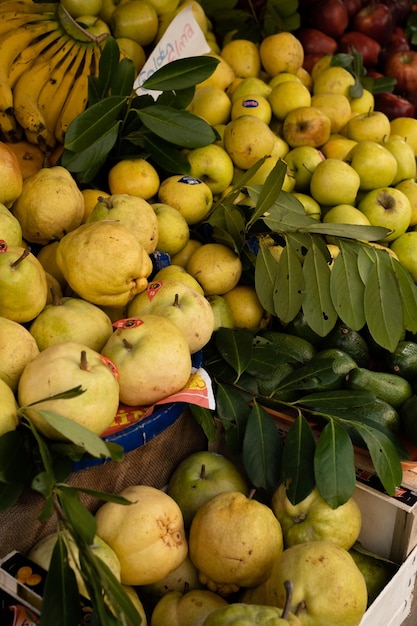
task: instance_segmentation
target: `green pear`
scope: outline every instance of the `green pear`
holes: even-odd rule
[[[137,318],[129,318],[116,323],[116,329],[103,348],[101,353],[112,361],[117,368],[119,374],[120,394],[120,402],[132,406],[152,405],[181,390],[188,382],[191,372],[192,362],[187,340],[183,332],[170,320],[160,315],[147,314]]]
[[[35,339],[40,351],[55,344],[67,341],[75,341],[81,343],[98,352],[103,348],[113,331],[112,323],[108,315],[96,305],[80,298],[54,296],[52,303],[45,306],[29,327],[29,331]]]
[[[0,316],[6,317],[17,322],[29,322],[37,316],[46,304],[48,293],[47,281],[44,269],[30,249],[17,246],[6,246],[0,250]]]
[[[209,590],[204,589],[202,590],[192,590],[184,593],[177,591],[171,591],[166,594],[159,600],[152,613],[151,620],[151,626],[193,626],[203,626],[206,618],[215,610],[228,604],[224,598]]]
[[[232,312],[230,306],[227,301],[223,296],[214,294],[212,295],[206,296],[212,308],[214,317],[214,330],[216,331],[221,327],[230,328],[234,328],[234,322]]]
[[[15,430],[18,424],[19,420],[17,415],[18,405],[14,394],[10,387],[2,380],[0,378],[0,437],[4,434],[10,431]]]
[[[101,354],[78,342],[63,342],[49,347],[42,351],[31,361],[27,364],[20,377],[17,394],[19,405],[24,408],[33,403],[37,403],[35,407],[25,408],[25,414],[30,418],[41,433],[52,439],[65,440],[65,436],[50,425],[39,412],[39,410],[52,411],[73,421],[99,435],[103,433],[112,422],[116,414],[119,403],[119,386],[114,367],[103,359]],[[84,390],[82,394],[69,398],[49,398],[79,386]]]
[[[349,552],[330,541],[311,541],[286,548],[275,561],[269,578],[258,586],[244,592],[242,601],[251,604],[263,604],[280,607],[284,606],[286,597],[285,582],[290,579],[294,584],[291,612],[297,614],[304,626],[328,626],[333,623],[342,626],[358,626],[367,608],[367,589],[365,579]]]
[[[128,305],[128,316],[133,317],[139,317],[149,314],[160,315],[172,321],[184,334],[188,342],[190,353],[193,354],[203,348],[209,341],[214,330],[214,317],[212,309],[207,299],[188,285],[179,280],[167,280],[150,282],[146,290],[136,295]]]
[[[359,544],[355,544],[349,551],[356,564],[364,576],[366,582],[368,593],[368,606],[374,601],[395,574],[398,569],[398,565],[393,562],[365,549]]]
[[[18,383],[21,374],[27,363],[31,361],[40,351],[34,338],[23,324],[14,321],[4,317],[0,317],[0,379],[7,383],[14,393],[17,389]]]
[[[4,204],[0,203],[0,237],[9,245],[18,246],[22,246],[22,230],[18,220]]]
[[[137,239],[148,254],[152,253],[156,248],[158,240],[158,219],[150,203],[144,199],[130,194],[114,194],[108,197],[100,196],[98,202],[89,216],[87,222],[92,222],[100,220],[115,220],[125,225]]]

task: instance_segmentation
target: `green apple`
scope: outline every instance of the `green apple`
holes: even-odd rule
[[[31,321],[39,314],[46,304],[48,293],[46,274],[41,264],[29,248],[25,248],[18,246],[7,246],[6,244],[2,247],[0,241],[0,316],[22,323]]]
[[[316,107],[328,116],[331,122],[331,133],[338,133],[344,128],[350,119],[352,114],[349,97],[341,93],[328,93],[322,92],[312,96],[310,105]]]
[[[271,92],[272,88],[271,84],[265,82],[262,78],[255,76],[251,76],[242,78],[237,85],[230,95],[230,97],[232,104],[238,98],[254,94],[267,98]]]
[[[231,158],[224,148],[216,144],[209,144],[209,145],[189,150],[186,155],[191,167],[190,171],[190,175],[205,182],[211,190],[214,196],[221,193],[230,185],[233,178],[233,162]]]
[[[320,147],[328,141],[331,131],[331,122],[328,116],[323,113],[320,109],[312,106],[305,106],[291,110],[284,119],[282,129],[282,136],[291,148],[302,146]]]
[[[408,142],[413,149],[415,155],[417,158],[417,119],[410,117],[398,117],[391,120],[390,125],[390,134],[400,136]]]
[[[167,253],[170,257],[180,252],[187,243],[190,236],[189,226],[185,218],[175,207],[162,203],[152,203],[152,207],[156,215],[158,224],[158,234],[156,247],[158,251]]]
[[[185,527],[189,528],[196,511],[207,501],[217,494],[226,491],[236,491],[246,494],[250,493],[248,483],[243,473],[233,462],[223,455],[212,451],[200,451],[191,454],[177,465],[168,483],[167,492],[179,505],[183,514]]]
[[[358,143],[341,135],[336,134],[332,134],[329,139],[320,149],[326,158],[334,158],[342,160],[345,160],[347,156],[350,152],[353,147]]]
[[[228,605],[227,601],[219,595],[207,589],[198,589],[184,592],[177,591],[171,591],[165,594],[158,602],[153,610],[151,620],[152,626],[183,626],[187,624],[203,625],[204,621],[211,613],[217,609]]]
[[[271,626],[302,626],[302,623],[298,617],[289,610],[292,595],[289,595],[288,606],[281,608],[265,605],[242,603],[244,602],[233,602],[224,607],[217,609],[207,617],[204,622],[204,626],[223,626],[243,624],[251,624],[255,625],[262,624],[268,624]],[[288,587],[292,590],[293,584],[288,580]]]
[[[187,109],[199,117],[203,119],[212,126],[216,126],[220,124],[225,124],[229,122],[232,104],[230,98],[222,87],[212,84],[208,84],[203,86],[199,86],[196,90],[193,98]]]
[[[86,30],[93,35],[97,37],[111,35],[111,30],[108,24],[102,19],[95,15],[88,15],[84,14],[77,17],[75,21],[83,27]]]
[[[263,185],[266,179],[277,163],[281,159],[277,156],[269,155],[255,173],[246,183],[247,188],[257,185]],[[295,178],[292,172],[288,166],[287,168],[282,186],[282,191],[291,192],[295,186]]]
[[[54,298],[52,303],[47,305],[30,324],[29,331],[36,341],[39,349],[41,351],[52,345],[66,341],[73,341],[84,344],[99,353],[113,332],[112,323],[108,315],[97,306],[83,299],[69,296]]]
[[[35,407],[27,408],[25,412],[32,420],[38,430],[48,438],[60,440],[66,440],[65,436],[49,424],[38,411],[42,409],[55,412],[81,425],[100,436],[112,422],[116,414],[119,403],[119,386],[114,367],[103,359],[101,354],[78,342],[63,342],[49,347],[42,351],[26,365],[19,379],[17,395],[20,407],[36,403]],[[69,398],[47,399],[79,386],[83,389],[83,394]]]
[[[285,160],[295,179],[294,191],[307,193],[310,188],[311,177],[315,169],[320,162],[324,160],[324,154],[318,149],[311,146],[300,146],[292,149],[285,155]]]
[[[223,297],[227,302],[232,312],[234,328],[246,328],[254,330],[266,327],[270,321],[271,317],[264,308],[261,303],[254,285],[239,284],[224,294]]]
[[[230,114],[230,119],[233,120],[242,115],[252,115],[260,119],[269,125],[272,118],[272,109],[269,100],[263,96],[255,94],[248,94],[234,99]]]
[[[215,294],[222,295],[238,284],[243,270],[242,262],[238,254],[226,245],[218,243],[206,243],[196,249],[190,257],[185,267],[188,272],[199,282],[203,289],[206,296]]]
[[[188,382],[191,372],[191,357],[186,337],[174,322],[160,315],[149,314],[138,318],[129,318],[116,323],[116,329],[100,353],[111,360],[115,365],[119,373],[120,401],[130,406],[141,406],[152,405],[181,390]]]
[[[127,313],[129,317],[141,318],[150,314],[162,316],[172,322],[181,330],[185,337],[191,354],[200,350],[209,342],[214,330],[214,316],[210,304],[206,298],[184,282],[174,279],[150,282],[147,289],[141,293],[136,295],[128,305]]]
[[[311,178],[310,187],[310,192],[312,196],[320,205],[327,206],[333,206],[339,204],[355,204],[356,197],[360,186],[360,179],[359,175],[356,171],[349,163],[336,159],[329,158],[324,160],[316,166]]]
[[[305,210],[306,214],[315,219],[320,220],[321,218],[322,211],[321,207],[316,200],[306,193],[301,193],[293,190],[292,194],[303,206]]]
[[[408,271],[411,275],[415,283],[417,283],[417,231],[413,230],[404,233],[395,239],[390,245],[390,249],[394,251],[400,262]]]
[[[110,22],[111,32],[115,38],[123,37],[127,37],[136,41],[141,45],[145,47],[149,45],[155,40],[158,30],[158,15],[153,5],[143,0],[130,0],[130,2],[122,2],[117,4],[111,15]]]
[[[205,294],[201,286],[195,278],[189,274],[185,268],[181,265],[171,263],[171,264],[160,269],[153,277],[153,281],[176,280],[183,282],[194,289],[194,290],[203,295]]]
[[[136,238],[148,254],[155,251],[158,240],[158,221],[154,211],[151,205],[147,200],[131,194],[113,194],[110,196],[100,198],[87,220],[87,223],[95,222],[101,220],[113,220],[125,225]]]
[[[341,93],[349,98],[350,96],[350,88],[355,84],[355,80],[353,76],[349,71],[342,67],[336,66],[329,66],[321,71],[315,76],[313,84],[313,95],[321,93]]]
[[[4,204],[0,203],[0,227],[1,239],[5,241],[10,246],[22,246],[22,229],[18,220]]]
[[[396,177],[398,165],[397,160],[390,150],[382,144],[375,141],[364,140],[358,142],[347,156],[346,160],[359,175],[360,179],[360,189],[363,191],[369,191],[377,188],[390,186]]]
[[[244,170],[248,169],[260,159],[271,154],[275,143],[274,134],[268,124],[252,115],[243,115],[238,118],[228,122],[224,130],[223,140],[225,149],[231,158],[235,166]]]
[[[354,499],[350,498],[343,504],[335,508],[331,507],[321,496],[316,486],[306,498],[296,504],[292,504],[288,497],[285,485],[281,484],[272,495],[271,507],[281,524],[284,540],[284,546],[287,547],[304,542],[322,540],[332,541],[344,549],[349,550],[357,540],[361,529],[362,519],[360,508]]]
[[[0,378],[0,437],[6,433],[16,429],[19,421],[17,413],[18,407],[15,396],[12,390],[6,382]]]
[[[19,378],[27,363],[39,354],[39,349],[34,338],[26,327],[20,323],[4,317],[0,317],[0,379],[5,381],[14,393],[17,389]]]
[[[283,81],[273,86],[272,90],[268,97],[268,99],[274,117],[278,120],[283,121],[289,112],[294,109],[304,106],[310,106],[312,98],[309,89],[299,80],[294,80],[290,81]]]
[[[215,331],[222,327],[227,328],[234,328],[234,324],[232,312],[229,305],[227,301],[223,296],[219,295],[211,295],[206,297],[212,307],[214,318],[214,331]]]
[[[373,111],[353,115],[346,125],[346,133],[347,137],[357,142],[370,141],[381,143],[391,134],[391,127],[389,118],[381,111]]]
[[[369,220],[372,226],[377,226],[387,228],[390,232],[380,241],[384,243],[390,242],[405,233],[409,226],[411,217],[411,207],[410,202],[405,194],[396,188],[388,187],[382,187],[368,192],[361,200],[358,207]]]
[[[397,161],[397,172],[391,184],[392,186],[396,186],[399,182],[410,179],[415,179],[417,172],[416,160],[413,149],[406,140],[399,136],[391,135],[383,144],[394,156]]]
[[[201,221],[208,215],[213,203],[213,194],[208,184],[201,180],[189,175],[171,175],[164,179],[160,185],[158,192],[158,202],[169,205],[179,210],[189,225],[193,225]]]
[[[410,222],[410,227],[415,227],[417,224],[417,181],[413,178],[404,180],[396,184],[395,187],[404,193],[409,199],[412,211],[412,214]]]
[[[329,209],[323,217],[323,223],[355,224],[364,225],[371,225],[369,219],[364,214],[364,213],[354,206],[349,204],[339,204]]]
[[[374,110],[375,103],[375,99],[373,93],[367,89],[363,89],[361,96],[351,98],[350,103],[352,113],[359,113],[357,114],[367,113]]]

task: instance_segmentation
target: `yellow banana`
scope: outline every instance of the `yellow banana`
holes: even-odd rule
[[[7,82],[12,89],[20,76],[34,63],[42,56],[43,61],[53,57],[68,40],[68,37],[58,29],[38,38],[20,53],[10,68]]]
[[[49,32],[52,28],[51,24],[45,24],[41,27],[27,28],[23,27],[9,32],[0,36],[0,110],[7,112],[13,105],[13,96],[11,88],[8,81],[8,75],[13,64],[20,53],[31,44],[36,37],[43,33]]]
[[[87,57],[91,58],[93,52],[91,47],[87,47],[81,44],[72,49],[60,65],[56,67],[40,91],[37,103],[40,111],[45,123],[47,130],[54,134],[56,123],[62,108],[71,90],[74,81],[78,73],[81,72],[85,61]]]
[[[89,72],[83,71],[75,80],[75,81],[63,107],[58,117],[55,129],[55,137],[58,142],[63,144],[65,139],[65,134],[71,122],[80,114],[85,110],[88,102],[88,82]]]
[[[40,135],[38,143],[45,143],[54,147],[55,141],[52,134],[47,132],[47,127],[38,106],[37,102],[40,91],[49,78],[55,67],[60,64],[73,47],[79,45],[73,41],[68,41],[54,57],[45,61],[41,60],[35,63],[25,72],[24,72],[16,83],[13,91],[14,101],[14,111],[17,122],[21,125],[25,132],[30,131],[33,133],[44,133],[44,135]]]
[[[38,14],[9,15],[8,13],[2,14],[0,4],[0,34],[8,33],[11,30],[25,26],[29,27],[46,22],[52,22],[58,25],[58,22],[54,14]]]
[[[0,133],[1,141],[7,142],[20,140],[22,136],[22,129],[17,124],[15,119],[13,115],[10,115],[0,110]]]

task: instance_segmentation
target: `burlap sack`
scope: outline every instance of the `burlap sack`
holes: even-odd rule
[[[138,484],[145,484],[160,488],[167,484],[170,476],[177,464],[193,452],[207,448],[207,440],[201,428],[187,410],[168,428],[144,445],[131,452],[127,453],[121,462],[111,461],[75,472],[69,476],[68,483],[72,485],[112,493],[117,493],[127,486]],[[38,541],[47,534],[54,531],[56,526],[56,517],[52,516],[46,523],[39,522],[38,517],[44,505],[44,499],[31,490],[23,495],[15,506],[0,514],[0,559],[13,550],[25,553]],[[80,498],[90,511],[95,513],[102,501],[82,493]]]

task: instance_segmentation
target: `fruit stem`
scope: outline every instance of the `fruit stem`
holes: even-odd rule
[[[11,270],[15,270],[22,261],[29,255],[31,251],[30,247],[27,248],[26,247],[21,255],[21,256],[12,263],[10,265]]]
[[[256,492],[256,489],[254,488],[252,488],[249,493],[248,498],[248,499],[252,499]]]
[[[180,308],[179,295],[180,294],[176,293],[174,298],[174,302],[173,306],[178,307],[176,308]]]
[[[53,286],[50,287],[50,291],[52,298],[52,305],[55,306],[61,306],[62,304],[62,300],[58,292]]]
[[[293,582],[290,580],[286,580],[285,582],[284,580],[284,585],[286,593],[286,598],[284,607],[283,612],[280,619],[284,619],[288,620],[290,612],[294,586]]]
[[[80,368],[83,370],[87,371],[91,370],[91,367],[89,365],[87,358],[87,354],[85,350],[82,350],[81,353],[80,364]]]
[[[57,16],[60,24],[67,34],[71,36],[75,39],[82,42],[87,42],[100,43],[109,35],[106,32],[99,35],[95,35],[86,29],[72,17],[66,8],[59,2],[57,10]]]
[[[106,208],[110,210],[113,206],[111,199],[108,197],[100,196],[97,198],[98,202],[103,203],[106,207]]]
[[[200,479],[206,480],[206,468],[205,464],[202,464],[201,467],[200,475]]]

